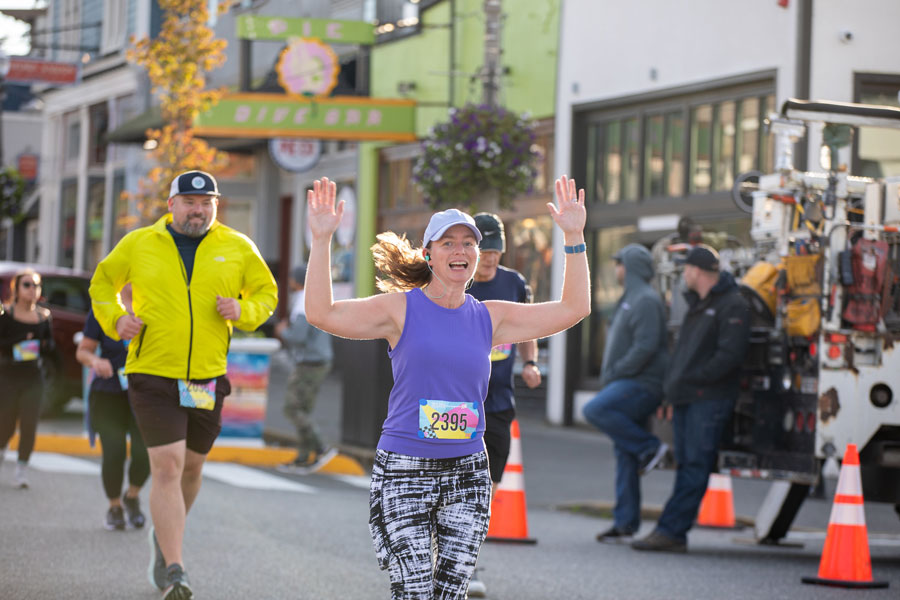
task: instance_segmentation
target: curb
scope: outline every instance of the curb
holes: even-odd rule
[[[297,451],[289,448],[271,447],[255,447],[215,445],[207,456],[207,460],[217,462],[229,462],[258,467],[273,467],[293,461],[297,455]],[[99,443],[92,448],[88,438],[84,436],[53,434],[37,434],[34,451],[58,453],[69,455],[98,457],[102,455]],[[320,473],[343,475],[365,476],[366,472],[360,463],[353,458],[344,454],[339,454],[316,472]],[[17,433],[10,441],[9,449],[18,449],[19,437]]]

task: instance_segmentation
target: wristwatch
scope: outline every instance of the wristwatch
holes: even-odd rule
[[[523,363],[523,367],[532,366],[538,367],[536,366],[538,366],[536,361],[532,360],[528,360]]]

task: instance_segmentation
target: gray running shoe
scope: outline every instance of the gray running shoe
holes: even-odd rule
[[[163,600],[190,600],[193,595],[187,575],[180,564],[174,563],[168,566],[166,573],[167,579],[167,584],[164,593]]]
[[[117,506],[115,507],[110,507],[107,513],[104,526],[108,530],[123,530],[126,528],[126,524],[122,507]]]
[[[149,530],[148,539],[150,547],[150,560],[147,572],[149,582],[156,587],[161,590],[165,589],[167,582],[167,573],[165,560],[156,538],[154,528],[151,526]]]
[[[140,503],[138,497],[133,498],[123,495],[122,502],[127,520],[130,525],[135,528],[138,529],[143,527],[145,523],[145,517],[140,508]]]
[[[14,476],[14,482],[16,486],[21,489],[26,489],[29,487],[28,474],[28,468],[27,463],[17,462],[16,464]]]

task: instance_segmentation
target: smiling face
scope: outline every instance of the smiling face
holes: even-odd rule
[[[209,195],[176,195],[168,199],[168,207],[173,216],[172,228],[177,232],[190,237],[200,237],[206,233],[217,214],[218,197]]]
[[[447,230],[441,238],[431,243],[428,250],[431,258],[429,264],[436,275],[444,281],[465,283],[473,276],[479,256],[477,239],[471,229],[464,225],[454,225]]]

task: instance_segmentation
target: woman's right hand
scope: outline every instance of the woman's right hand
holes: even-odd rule
[[[113,370],[110,360],[99,357],[96,357],[92,364],[92,368],[98,377],[106,379],[113,377]]]
[[[335,207],[336,189],[336,184],[324,176],[323,178],[314,182],[313,189],[308,191],[307,197],[308,205],[308,222],[313,239],[328,238],[337,230],[343,215],[344,201],[340,201]]]

